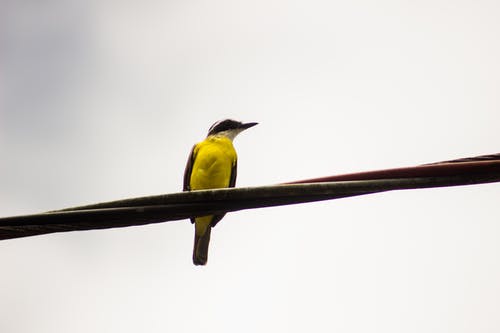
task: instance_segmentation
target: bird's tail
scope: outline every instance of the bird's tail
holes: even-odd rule
[[[199,236],[195,233],[193,253],[193,263],[196,265],[205,265],[207,261],[208,255],[208,250],[210,239],[211,230],[211,226],[207,226],[205,233],[201,236]]]

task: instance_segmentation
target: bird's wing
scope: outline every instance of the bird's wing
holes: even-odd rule
[[[189,157],[185,168],[183,184],[183,191],[191,191],[190,180],[193,166],[197,151],[196,146],[197,145],[194,145],[189,155]],[[195,218],[191,218],[191,223],[195,223]]]
[[[183,186],[183,191],[189,191],[191,190],[190,185],[190,179],[192,171],[194,160],[196,156],[196,145],[194,145],[191,151],[185,168]]]
[[[231,170],[231,174],[230,178],[229,187],[235,187],[237,174],[237,161],[236,159],[233,165]]]

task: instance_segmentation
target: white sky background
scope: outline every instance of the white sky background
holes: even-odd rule
[[[0,101],[0,214],[4,216],[31,213],[108,200],[180,191],[186,158],[192,145],[203,138],[212,122],[226,117],[261,123],[234,140],[239,154],[238,186],[261,185],[348,172],[404,166],[500,151],[500,6],[497,1],[210,1],[2,1],[0,15]],[[191,261],[193,227],[186,221],[112,230],[54,234],[0,242],[0,332],[304,332],[500,332],[500,221],[498,211],[500,184],[398,192],[318,203],[230,213],[213,231],[208,266],[195,268]]]

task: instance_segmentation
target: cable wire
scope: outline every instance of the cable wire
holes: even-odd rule
[[[231,188],[185,192],[133,198],[63,209],[44,213],[0,218],[0,239],[8,239],[59,232],[100,229],[134,226],[178,220],[198,216],[242,210],[335,199],[395,190],[415,189],[450,186],[456,186],[500,182],[500,154],[493,154],[488,158],[478,157],[434,163],[413,167],[379,170],[311,179],[269,186]]]

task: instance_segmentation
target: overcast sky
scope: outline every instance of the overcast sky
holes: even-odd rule
[[[109,200],[181,191],[184,167],[192,144],[203,139],[211,123],[227,117],[260,123],[234,140],[239,155],[238,186],[255,186],[356,171],[405,166],[469,156],[500,152],[500,6],[498,1],[347,1],[133,1],[92,0],[0,1],[0,216],[32,213]],[[500,184],[476,186],[395,192],[310,204],[229,213],[213,231],[207,267],[194,267],[191,261],[194,228],[187,220],[132,228],[54,234],[0,242],[0,333],[100,332],[472,332],[500,332]]]

